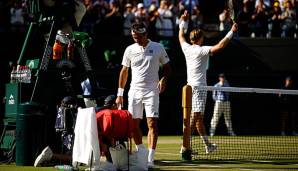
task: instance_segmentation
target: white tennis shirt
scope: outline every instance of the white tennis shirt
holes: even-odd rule
[[[211,55],[210,50],[212,46],[207,46],[191,45],[185,42],[184,41],[181,45],[182,50],[185,56],[187,68],[187,79],[188,85],[193,86],[207,85],[206,76],[206,72],[207,68],[208,58]]]
[[[127,47],[125,51],[123,56],[122,65],[127,67],[131,67],[132,72],[131,76],[131,80],[130,89],[147,89],[154,90],[158,87],[159,77],[159,70],[160,64],[165,64],[169,62],[168,56],[164,48],[160,43],[154,42],[149,40],[148,44],[145,48],[136,43],[133,44]]]

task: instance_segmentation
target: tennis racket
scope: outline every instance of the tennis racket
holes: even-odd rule
[[[226,0],[228,1],[227,4],[228,9],[230,17],[232,21],[232,24],[236,23],[236,18],[234,6],[234,1],[232,0]],[[239,36],[238,33],[236,33],[235,38],[237,40],[239,40]]]
[[[236,22],[235,19],[235,14],[233,0],[228,0],[227,6],[228,8],[230,17],[234,24]]]

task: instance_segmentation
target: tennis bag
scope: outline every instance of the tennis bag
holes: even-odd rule
[[[117,139],[130,138],[132,138],[133,124],[132,115],[126,110],[115,110],[105,109],[96,113],[97,123],[98,127],[99,135],[105,137]]]

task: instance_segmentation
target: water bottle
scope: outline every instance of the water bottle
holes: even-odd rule
[[[23,81],[23,66],[22,67],[21,65],[17,71],[18,78],[17,82],[18,82],[22,83]]]
[[[73,53],[74,49],[73,42],[70,40],[69,40],[67,48],[67,60],[72,60],[73,58]]]
[[[25,70],[25,66],[22,66],[20,71],[21,75],[20,73],[21,78],[20,82],[23,83],[27,82],[26,81],[26,75]]]
[[[62,46],[58,40],[56,40],[53,46],[53,60],[58,60],[62,59]]]
[[[23,83],[27,83],[27,70],[26,66],[23,66]]]
[[[10,78],[11,76],[10,80],[10,83],[16,83],[16,67],[14,66],[11,72]]]
[[[31,71],[29,67],[28,66],[24,66],[24,83],[30,83],[31,81]]]
[[[68,171],[72,171],[73,169],[73,167],[69,165],[57,165],[53,168],[60,170]]]
[[[27,83],[31,83],[31,79],[32,73],[31,69],[28,67],[27,68]]]

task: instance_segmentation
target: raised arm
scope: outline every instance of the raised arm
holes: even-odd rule
[[[180,44],[183,44],[181,43],[186,42],[186,40],[184,36],[185,32],[187,31],[188,23],[188,13],[186,10],[183,15],[180,17],[179,32],[178,36]]]
[[[214,54],[220,51],[226,47],[232,38],[234,33],[237,31],[237,25],[238,24],[234,23],[231,29],[222,40],[218,41],[220,42],[218,43],[212,47],[210,51],[212,55],[213,54]]]

